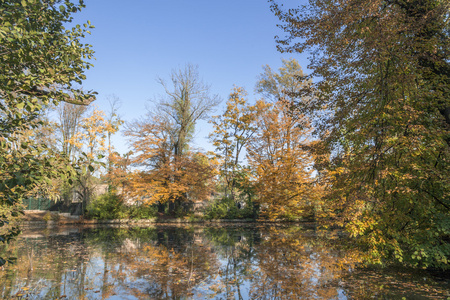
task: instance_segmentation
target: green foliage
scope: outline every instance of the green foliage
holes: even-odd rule
[[[143,204],[141,205],[135,205],[127,207],[127,215],[128,213],[130,219],[138,219],[136,220],[143,219],[151,219],[156,217],[157,215],[157,207],[154,205],[149,205]]]
[[[96,198],[88,204],[87,209],[87,216],[94,219],[123,219],[127,217],[126,208],[121,197],[114,193],[108,193],[101,195]]]
[[[219,219],[256,219],[258,216],[258,210],[252,201],[248,200],[245,203],[240,209],[234,199],[228,197],[224,197],[216,200],[205,210],[205,218],[210,220]]]
[[[81,40],[92,26],[88,23],[82,27],[78,25],[71,30],[63,27],[72,20],[72,14],[84,7],[82,1],[77,5],[67,1],[46,0],[44,1],[29,0],[25,1],[2,1],[0,5],[0,95],[0,171],[0,205],[12,208],[17,203],[21,203],[24,197],[43,188],[46,192],[51,193],[50,179],[62,176],[69,177],[74,172],[65,158],[30,137],[28,131],[43,124],[40,117],[43,107],[63,101],[85,105],[94,99],[94,93],[75,88],[73,84],[81,84],[85,78],[84,70],[92,66],[88,61],[94,55],[90,45],[81,44]],[[18,234],[14,229],[1,235],[2,240],[7,240]],[[4,225],[8,220],[8,215],[3,213],[0,216],[0,225]]]
[[[121,196],[114,192],[109,192],[99,196],[89,203],[87,210],[87,217],[89,218],[102,220],[121,219],[150,219],[156,217],[157,213],[157,209],[155,205],[148,205],[144,204],[140,205],[133,205],[129,206],[124,204]]]

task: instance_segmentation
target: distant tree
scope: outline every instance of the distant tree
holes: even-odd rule
[[[109,157],[109,171],[107,175],[113,191],[118,192],[118,194],[122,194],[126,193],[126,187],[130,181],[128,177],[131,173],[131,161],[130,157],[133,152],[130,151],[122,155],[117,152],[112,152]]]
[[[278,39],[280,50],[290,52],[310,51],[313,55],[310,67],[318,80],[314,87],[314,94],[303,112],[315,115],[317,132],[321,139],[317,149],[328,159],[322,162],[324,168],[321,172],[329,174],[329,210],[334,218],[364,245],[371,263],[384,263],[394,260],[415,266],[449,268],[450,248],[450,167],[450,115],[449,2],[437,0],[389,1],[341,1],[327,2],[312,0],[308,5],[285,11],[275,1],[271,0],[273,10],[283,23],[279,26],[287,33],[286,39]]]
[[[69,103],[63,103],[56,107],[56,130],[58,137],[59,135],[58,141],[61,147],[62,151],[68,158],[73,159],[76,153],[77,147],[69,142],[79,132],[81,124],[83,117],[87,110],[87,106],[82,106]]]
[[[111,125],[107,119],[104,112],[95,108],[81,120],[79,131],[68,141],[71,145],[75,146],[78,152],[83,153],[78,158],[77,162],[81,169],[76,178],[77,182],[76,190],[83,202],[83,208],[86,208],[89,201],[93,193],[95,186],[93,180],[93,173],[97,173],[98,178],[100,175],[100,169],[103,165],[99,163],[101,158],[105,157],[108,153],[107,138],[119,130],[118,124]]]
[[[111,171],[112,166],[111,157],[114,149],[112,145],[111,140],[112,135],[116,133],[121,125],[124,123],[119,114],[119,110],[121,106],[121,101],[118,97],[114,95],[108,96],[108,100],[110,107],[107,113],[107,122],[109,127],[107,131],[107,143],[108,155],[107,162],[108,166],[107,167],[107,172],[109,176]]]
[[[311,82],[307,78],[297,60],[293,59],[282,59],[282,67],[278,68],[278,72],[274,72],[271,67],[267,65],[263,67],[263,72],[259,76],[256,84],[255,91],[263,96],[266,101],[270,101],[274,103],[280,100],[289,100],[293,101],[297,100],[299,92],[308,87]]]
[[[82,1],[78,5],[68,1],[61,2],[52,0],[36,1],[7,1],[0,2],[0,96],[0,205],[6,209],[21,202],[25,195],[49,178],[59,176],[63,171],[68,172],[67,166],[61,169],[63,157],[42,145],[31,142],[21,143],[19,149],[13,147],[18,135],[26,130],[37,127],[40,123],[39,116],[44,106],[53,102],[55,105],[62,101],[80,104],[87,104],[94,100],[94,93],[83,91],[75,86],[85,79],[84,70],[92,66],[87,60],[92,58],[93,52],[90,45],[82,44],[81,40],[92,26],[88,23],[83,27],[78,25],[71,30],[65,28],[72,20],[72,14],[84,7]],[[15,230],[0,233],[0,241],[7,241],[17,234]],[[0,217],[0,227],[7,223],[7,215],[2,213]],[[0,258],[0,265],[5,264],[4,260]]]
[[[55,134],[56,143],[52,146],[60,151],[72,162],[76,161],[79,149],[72,143],[69,142],[74,139],[81,129],[81,124],[84,114],[88,111],[88,107],[64,102],[54,108],[56,115],[55,121],[53,122],[53,126]],[[72,200],[73,190],[73,185],[66,180],[59,182],[60,192],[64,205],[67,207]]]
[[[164,120],[154,115],[152,124],[149,118],[127,124],[125,135],[129,137],[133,151],[131,162],[139,168],[129,174],[125,194],[148,204],[159,204],[160,213],[164,211],[165,205],[169,204],[169,213],[174,214],[177,209],[191,200],[196,199],[205,199],[212,189],[215,170],[214,164],[203,154],[195,151],[187,151],[181,156],[176,156],[172,150],[171,135],[166,131],[167,125]]]
[[[239,174],[242,170],[242,154],[250,139],[256,130],[253,124],[255,118],[254,107],[250,106],[245,98],[246,94],[245,90],[239,87],[235,87],[230,95],[226,105],[226,110],[222,115],[213,117],[211,121],[214,127],[214,131],[210,136],[216,149],[217,154],[221,161],[220,171],[221,175],[225,182],[225,197],[231,197],[234,201],[235,195],[235,188],[237,187]]]
[[[199,76],[198,67],[188,64],[183,69],[173,70],[170,77],[171,87],[161,78],[157,79],[165,89],[166,95],[162,97],[157,105],[156,110],[165,118],[167,123],[173,128],[169,129],[171,133],[172,145],[175,156],[181,156],[186,149],[194,131],[196,122],[207,117],[210,112],[220,103],[220,98],[216,95],[210,95],[210,86],[204,83]]]
[[[172,214],[184,203],[190,200],[194,193],[210,189],[209,183],[212,179],[212,173],[214,169],[202,154],[189,149],[189,144],[195,129],[196,122],[207,117],[208,115],[219,102],[218,95],[211,96],[207,85],[199,78],[198,68],[191,65],[186,65],[185,69],[173,71],[171,75],[171,88],[164,80],[159,79],[167,94],[159,100],[145,118],[127,124],[127,129],[125,133],[129,138],[133,148],[132,163],[140,169],[134,173],[131,183],[135,195],[146,198],[149,203],[160,203],[160,212],[165,204],[169,204],[169,209]]]

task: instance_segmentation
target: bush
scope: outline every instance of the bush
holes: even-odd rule
[[[148,205],[142,204],[144,205],[134,205],[129,207],[128,210],[129,218],[134,219],[150,219],[156,217],[157,213],[157,207],[153,205]]]
[[[95,219],[121,219],[127,217],[126,211],[127,209],[123,203],[122,197],[114,193],[110,192],[99,196],[89,203],[87,210],[87,217]]]
[[[233,199],[225,197],[215,201],[206,209],[205,214],[205,219],[253,219],[257,218],[257,210],[254,205],[252,201],[247,200],[243,208],[238,208],[237,203]]]
[[[123,199],[118,195],[114,192],[108,192],[108,193],[101,195],[96,198],[88,205],[87,210],[87,216],[88,218],[104,220],[119,219],[150,219],[156,217],[157,213],[157,208],[153,205],[134,205],[128,206],[123,203]]]

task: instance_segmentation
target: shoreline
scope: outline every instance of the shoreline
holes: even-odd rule
[[[69,221],[65,220],[61,221],[29,220],[21,221],[19,227],[53,227],[85,225],[87,226],[92,225],[125,225],[130,226],[137,225],[135,226],[144,225],[165,225],[176,224],[174,225],[185,224],[209,225],[220,224],[256,224],[260,225],[267,224],[315,224],[315,221],[305,220],[288,221],[284,220],[265,220],[243,219],[227,219],[205,220],[193,220],[177,218],[173,219],[161,219],[156,218],[152,219],[142,219],[138,220],[130,219],[98,220],[76,219]]]

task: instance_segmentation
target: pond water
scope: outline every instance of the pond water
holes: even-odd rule
[[[263,226],[234,224],[226,227],[210,227],[192,226],[188,227],[160,226],[141,228],[93,228],[69,227],[50,229],[26,229],[17,241],[8,246],[7,253],[17,257],[17,263],[0,270],[0,299],[6,299],[446,299],[450,298],[450,281],[443,275],[433,276],[428,273],[388,270],[356,270],[353,263],[359,254],[351,250],[344,250],[349,241],[337,231],[318,231],[312,226]]]

